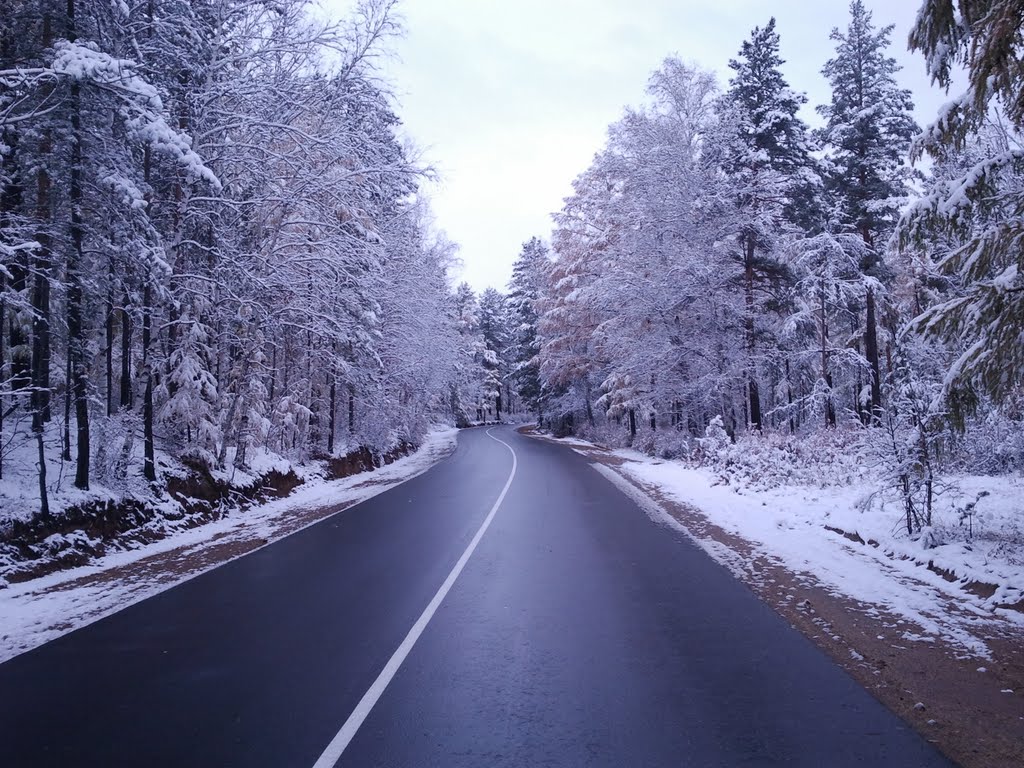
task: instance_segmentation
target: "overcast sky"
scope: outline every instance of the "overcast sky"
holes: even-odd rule
[[[503,290],[522,243],[534,235],[547,238],[552,228],[550,214],[560,208],[574,178],[584,170],[604,141],[607,126],[621,115],[624,106],[642,103],[647,77],[671,54],[716,72],[723,87],[731,73],[727,65],[751,30],[775,15],[789,85],[810,97],[804,118],[814,123],[813,105],[829,101],[829,89],[819,70],[835,50],[829,34],[833,27],[847,27],[848,0],[406,0],[401,7],[407,34],[394,45],[396,60],[387,66],[407,134],[440,173],[441,182],[429,190],[437,222],[460,247],[462,278],[479,290],[491,285]],[[892,54],[905,65],[900,81],[914,93],[918,122],[927,123],[946,97],[929,86],[921,57],[906,52],[906,38],[921,0],[865,0],[878,26],[894,23]]]

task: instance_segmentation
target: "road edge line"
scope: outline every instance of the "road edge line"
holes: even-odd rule
[[[312,768],[333,768],[401,666],[459,576],[489,527],[504,499],[515,477],[518,463],[516,452],[509,444],[491,434],[493,428],[486,431],[487,436],[506,447],[512,455],[512,469],[502,490],[481,526],[443,583],[370,687],[360,700],[341,728],[314,764]]]

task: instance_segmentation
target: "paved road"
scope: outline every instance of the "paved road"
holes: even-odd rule
[[[535,441],[500,427],[489,436],[483,428],[461,432],[457,452],[420,477],[314,526],[0,666],[0,767],[9,768],[142,766],[276,768],[329,766],[341,743],[339,766],[854,766],[929,767],[950,765],[723,569],[679,535],[652,522],[581,457],[561,446]],[[394,654],[445,583],[452,584],[393,676]]]

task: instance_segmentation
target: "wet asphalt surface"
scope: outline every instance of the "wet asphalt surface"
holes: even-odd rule
[[[907,768],[952,765],[727,572],[684,538],[652,521],[574,451],[498,428],[492,432],[516,450],[518,471],[488,531],[428,626],[338,762],[338,766],[808,766],[889,766]],[[0,768],[145,766],[311,768],[437,591],[485,519],[512,470],[512,454],[483,429],[462,431],[457,452],[418,478],[254,553],[0,665]]]

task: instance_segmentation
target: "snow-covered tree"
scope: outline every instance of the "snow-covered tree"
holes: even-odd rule
[[[509,405],[501,400],[507,371],[507,353],[509,342],[505,297],[494,288],[486,288],[481,295],[478,304],[479,331],[484,344],[484,349],[480,360],[484,375],[483,386],[484,396],[489,405],[493,405],[495,417],[500,419],[503,407],[507,410]]]
[[[149,482],[159,481],[158,450],[172,459],[189,454],[206,465],[244,464],[262,446],[300,459],[333,447],[339,431],[347,435],[343,445],[383,449],[419,438],[432,419],[445,413],[455,334],[447,315],[446,251],[433,241],[416,192],[424,172],[399,141],[395,104],[377,68],[388,41],[399,30],[393,0],[360,0],[346,19],[326,21],[307,3],[238,3],[231,0],[152,0],[146,3],[30,1],[5,5],[0,22],[0,411],[0,459],[32,442],[38,457],[41,509],[47,510],[47,462],[76,455],[75,484],[87,489],[94,455],[100,454],[104,482],[125,481],[133,465]],[[103,435],[98,447],[89,431]]]
[[[826,122],[821,136],[828,151],[829,171],[826,175],[826,188],[835,207],[835,225],[839,230],[859,233],[872,252],[861,267],[864,273],[880,279],[885,273],[883,253],[910,191],[909,184],[912,174],[906,160],[911,141],[919,130],[912,117],[913,106],[910,92],[899,87],[895,77],[900,67],[888,53],[893,25],[877,29],[862,0],[851,0],[850,21],[845,31],[834,29],[831,35],[836,44],[836,55],[825,64],[822,71],[831,84],[831,103],[817,107]],[[868,287],[864,303],[864,352],[871,369],[866,413],[877,413],[881,405],[881,379],[876,289]]]
[[[509,356],[511,367],[509,378],[522,404],[541,419],[543,411],[543,403],[541,391],[538,327],[538,307],[546,268],[549,262],[548,248],[537,237],[526,242],[513,266],[506,303],[509,315],[510,337]]]
[[[733,188],[722,170],[726,146],[732,137],[716,111],[719,96],[711,75],[669,58],[649,83],[650,104],[630,111],[610,129],[609,144],[575,183],[576,193],[556,217],[554,255],[540,304],[541,374],[546,394],[559,416],[596,421],[593,406],[624,427],[631,440],[641,428],[656,429],[661,421],[673,426],[710,417],[728,402],[733,425],[745,423],[746,386],[737,387],[745,361],[742,324],[742,298],[728,282],[734,277],[729,246],[737,230]]]
[[[1023,24],[1019,3],[1006,0],[928,0],[923,3],[910,38],[911,48],[923,52],[931,78],[948,91],[958,68],[966,70],[968,85],[964,92],[953,97],[914,147],[916,158],[928,152],[942,171],[924,196],[906,215],[901,232],[903,243],[932,251],[939,270],[955,282],[955,291],[924,310],[914,326],[953,344],[959,354],[944,381],[944,393],[958,423],[976,408],[983,394],[1004,402],[1020,390],[1024,364],[1021,340],[1024,332],[1024,85],[1019,49]],[[951,167],[951,160],[959,160],[959,168]]]
[[[824,232],[798,241],[795,245],[793,264],[796,276],[794,309],[785,322],[796,340],[791,346],[796,350],[804,367],[813,370],[812,385],[806,393],[797,398],[795,405],[801,410],[807,407],[823,415],[825,427],[836,427],[838,406],[836,393],[839,388],[838,378],[848,381],[859,381],[869,364],[859,351],[849,329],[858,327],[855,312],[872,286],[872,279],[863,275],[861,267],[871,250],[858,233],[836,234]],[[859,388],[855,386],[850,402],[854,412],[861,397]]]
[[[807,99],[791,90],[780,71],[779,38],[773,17],[764,28],[755,28],[740,49],[739,57],[729,62],[735,73],[726,96],[726,108],[734,123],[735,139],[729,148],[725,168],[736,190],[738,257],[745,303],[745,330],[748,358],[747,382],[750,425],[757,430],[762,428],[762,411],[759,384],[759,338],[769,332],[761,320],[769,304],[780,295],[778,284],[789,278],[783,258],[783,242],[795,233],[795,220],[813,227],[815,190],[820,189],[820,181],[811,163],[807,129],[796,113]]]

